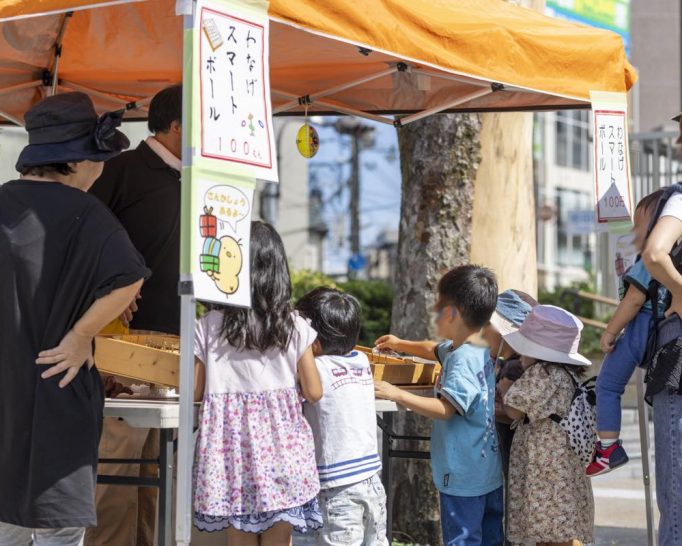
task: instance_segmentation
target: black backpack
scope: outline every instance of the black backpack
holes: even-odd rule
[[[648,288],[647,297],[651,302],[653,313],[653,325],[649,337],[643,364],[647,369],[646,378],[647,387],[644,399],[650,404],[654,395],[666,388],[672,389],[682,394],[682,321],[678,315],[674,314],[667,318],[661,315],[658,303],[661,284],[654,278]],[[659,200],[647,230],[647,239],[652,231],[669,199],[674,195],[682,192],[682,184],[678,183],[666,188]],[[682,240],[674,246],[670,253],[671,258],[676,269],[682,272]],[[665,302],[666,309],[670,304],[671,296],[668,291]]]

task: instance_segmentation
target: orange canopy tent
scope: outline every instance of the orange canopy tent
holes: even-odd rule
[[[393,123],[384,114],[414,114],[403,122],[441,111],[532,110],[589,107],[589,91],[627,91],[637,78],[626,58],[621,39],[614,33],[562,21],[498,0],[365,0],[270,0],[270,60],[273,113],[301,113],[307,104],[309,113],[349,113]],[[128,104],[133,117],[144,117],[144,102],[162,87],[182,80],[182,19],[175,14],[176,0],[5,0],[0,3],[0,116],[18,123],[29,106],[51,89],[88,91],[101,110]]]
[[[269,1],[271,94],[274,114],[327,113],[354,114],[392,124],[389,114],[405,114],[402,124],[442,111],[533,110],[589,107],[589,91],[625,92],[633,85],[637,75],[626,59],[622,41],[616,34],[557,20],[498,0],[273,0]],[[182,81],[183,19],[176,15],[176,0],[0,0],[0,117],[21,125],[24,111],[46,94],[69,90],[87,91],[100,110],[127,107],[129,117],[145,117],[145,105],[159,89]],[[192,391],[193,375],[193,301],[189,289],[182,292],[180,391],[180,421],[177,493],[177,543],[190,544]],[[189,225],[189,184],[183,183],[183,233]],[[180,8],[192,0],[177,0]]]

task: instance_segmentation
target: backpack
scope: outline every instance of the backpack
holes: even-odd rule
[[[569,370],[562,366],[564,370],[570,377],[575,389],[568,413],[565,417],[554,414],[550,415],[550,419],[558,424],[567,434],[571,448],[578,456],[582,464],[586,465],[590,462],[597,437],[596,428],[596,394],[595,389],[596,377],[589,378],[580,384],[575,377]]]
[[[647,297],[652,302],[653,316],[653,326],[650,333],[642,366],[647,369],[645,380],[647,384],[645,399],[650,405],[655,394],[666,388],[679,391],[682,387],[678,377],[682,368],[682,347],[678,347],[677,341],[682,335],[682,319],[675,314],[667,318],[660,316],[657,301],[661,283],[653,279],[649,286]],[[647,239],[656,224],[668,200],[676,193],[682,193],[682,184],[677,183],[667,188],[659,200],[647,230]],[[682,242],[678,242],[673,248],[670,253],[673,264],[678,271],[682,271]],[[666,304],[670,305],[671,297],[668,292]]]

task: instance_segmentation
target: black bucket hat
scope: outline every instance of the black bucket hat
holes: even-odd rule
[[[88,160],[98,162],[107,160],[117,155],[130,145],[128,138],[117,129],[121,124],[125,110],[106,113],[98,117],[91,100],[85,93],[72,92],[52,96],[40,101],[24,115],[30,144],[23,149],[16,163],[16,168],[19,172],[28,167],[57,163],[78,162]]]

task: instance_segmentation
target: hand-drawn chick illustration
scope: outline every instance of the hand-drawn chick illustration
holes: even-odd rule
[[[240,242],[229,236],[225,236],[220,239],[221,246],[219,254],[219,272],[213,272],[211,276],[219,290],[224,293],[230,295],[238,291],[239,283],[239,274],[242,268],[243,260]]]

